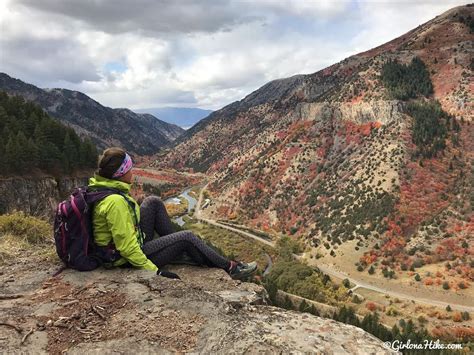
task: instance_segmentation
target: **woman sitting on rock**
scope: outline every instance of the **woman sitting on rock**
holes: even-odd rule
[[[106,253],[113,266],[130,265],[139,269],[156,270],[158,275],[171,278],[180,278],[176,274],[160,269],[165,265],[174,262],[186,254],[197,264],[221,268],[225,270],[233,278],[241,278],[251,274],[255,271],[257,266],[255,262],[249,264],[227,259],[208,246],[198,237],[188,230],[174,232],[170,218],[162,201],[156,196],[148,196],[139,207],[137,203],[129,194],[132,180],[132,161],[129,155],[121,148],[110,148],[105,150],[99,160],[97,173],[89,181],[89,188],[94,190],[107,188],[118,190],[119,194],[112,194],[97,203],[93,211],[93,233],[95,242],[99,249]],[[154,238],[155,231],[160,237]]]

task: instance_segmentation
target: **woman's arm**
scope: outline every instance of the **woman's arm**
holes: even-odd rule
[[[141,248],[138,241],[138,230],[136,230],[129,206],[123,197],[119,195],[110,195],[105,202],[109,202],[105,208],[107,223],[111,231],[115,247],[120,253],[120,255],[136,268],[157,271],[158,267],[146,257]]]

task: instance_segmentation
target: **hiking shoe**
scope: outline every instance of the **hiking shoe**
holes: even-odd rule
[[[255,262],[247,263],[241,262],[231,261],[231,264],[229,274],[230,275],[232,279],[241,279],[251,275],[252,274],[256,271],[257,267],[257,263]]]

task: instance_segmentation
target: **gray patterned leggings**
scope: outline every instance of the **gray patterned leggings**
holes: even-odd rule
[[[170,218],[162,201],[156,196],[150,196],[145,198],[140,207],[140,226],[145,235],[143,251],[152,262],[159,268],[179,258],[183,253],[187,253],[196,263],[220,268],[227,270],[229,268],[230,262],[206,244],[198,237],[188,230],[174,232]],[[160,237],[154,238],[155,231]]]

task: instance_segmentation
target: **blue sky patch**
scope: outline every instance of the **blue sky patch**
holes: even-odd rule
[[[104,67],[105,71],[110,72],[115,72],[122,73],[126,71],[127,70],[127,66],[124,64],[120,62],[109,62],[104,65]]]

